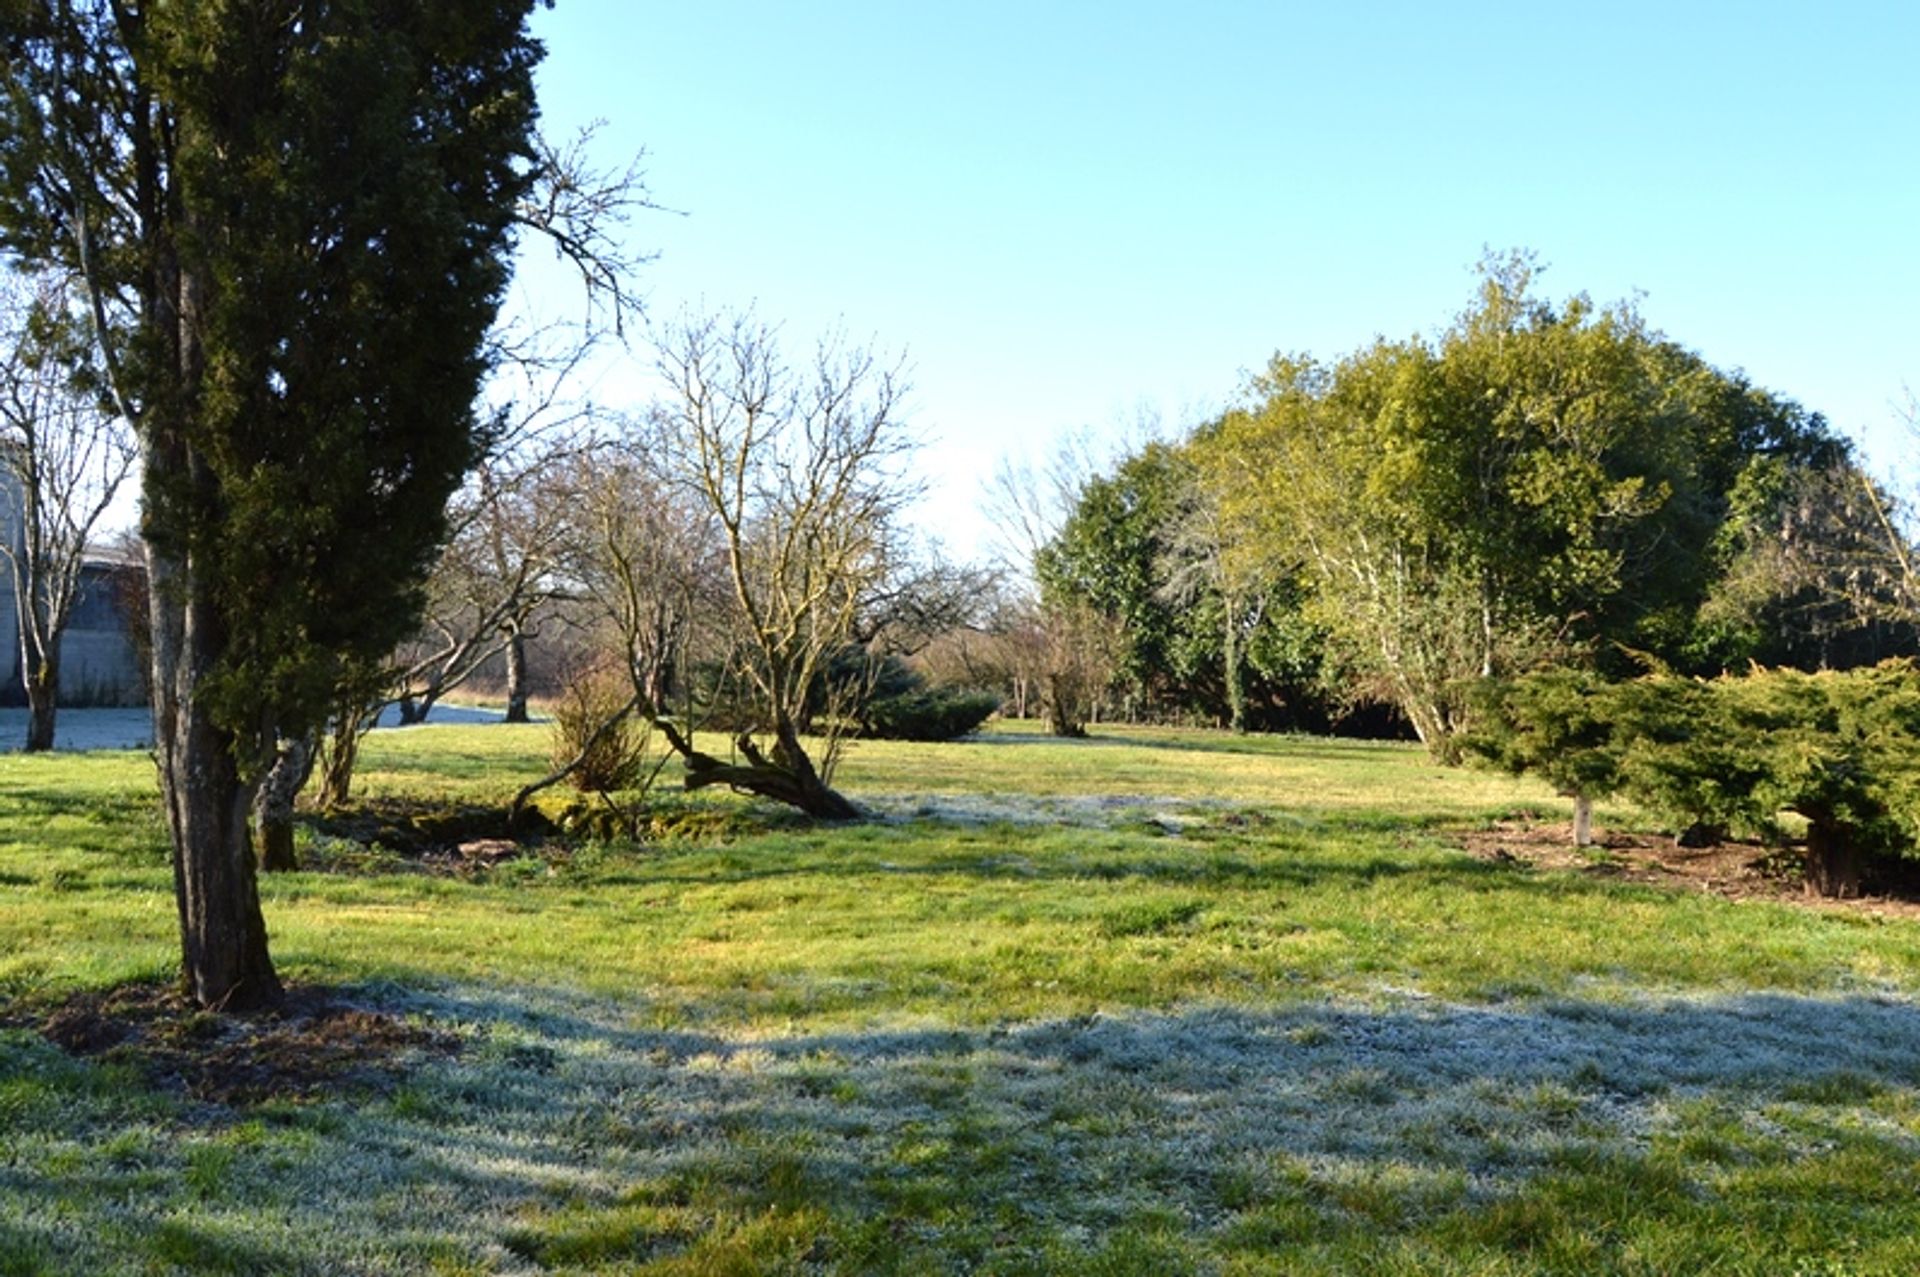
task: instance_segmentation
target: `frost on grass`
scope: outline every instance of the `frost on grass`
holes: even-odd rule
[[[137,1268],[215,1254],[231,1270],[409,1272],[444,1264],[504,1272],[673,1254],[730,1235],[761,1248],[779,1211],[851,1246],[871,1222],[893,1249],[996,1265],[1022,1251],[1057,1261],[1127,1229],[1177,1233],[1204,1249],[1279,1200],[1396,1218],[1502,1199],[1556,1168],[1670,1146],[1698,1159],[1701,1179],[1729,1156],[1791,1163],[1867,1136],[1906,1164],[1920,1158],[1920,1007],[1905,999],[1754,994],[1717,998],[1465,1006],[1402,998],[1257,1011],[1209,1008],[1018,1023],[971,1031],[930,1024],[797,1033],[659,1031],[645,1006],[472,990],[394,1006],[468,1039],[458,1057],[429,1059],[388,1097],[208,1116],[141,1101],[36,1039],[7,1036],[0,1085],[0,1242],[53,1268]],[[859,1269],[861,1253],[814,1242],[815,1266]]]
[[[861,802],[880,818],[896,822],[932,821],[963,826],[999,825],[1109,829],[1118,827],[1149,825],[1173,835],[1207,823],[1233,806],[1225,802],[1183,797],[1136,794],[1042,795],[1010,792],[997,794],[963,793],[864,795]]]

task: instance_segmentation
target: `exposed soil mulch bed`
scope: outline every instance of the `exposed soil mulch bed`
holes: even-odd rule
[[[18,1004],[0,1011],[0,1023],[33,1029],[67,1053],[133,1065],[157,1087],[215,1103],[244,1106],[270,1100],[311,1101],[348,1091],[381,1093],[391,1089],[421,1054],[451,1055],[460,1047],[457,1035],[409,1023],[389,1013],[357,1006],[322,988],[296,988],[276,1010],[232,1015],[201,1010],[172,988],[155,984],[137,984],[71,995],[54,1003],[31,1007]]]
[[[503,806],[472,804],[434,804],[392,798],[367,801],[343,810],[303,818],[318,834],[361,849],[379,848],[422,871],[466,877],[509,860],[565,854],[562,845],[551,841],[558,830],[540,811],[529,808],[510,824]],[[351,858],[334,856],[301,868],[348,870],[358,867]]]
[[[1548,869],[1569,870],[1596,877],[1708,892],[1735,900],[1764,900],[1903,918],[1920,918],[1920,882],[1908,866],[1890,867],[1896,880],[1879,883],[1881,893],[1843,900],[1810,896],[1804,887],[1801,861],[1795,849],[1732,840],[1705,847],[1684,847],[1668,836],[1635,834],[1596,829],[1594,847],[1575,849],[1570,824],[1528,820],[1497,821],[1489,828],[1460,832],[1455,838],[1466,851],[1483,860]]]
[[[591,840],[654,843],[712,843],[779,829],[803,827],[809,819],[786,809],[616,804],[601,796],[579,795],[552,816],[530,806],[510,822],[504,805],[434,803],[397,797],[374,798],[326,813],[304,813],[297,818],[319,836],[300,869],[333,873],[410,872],[465,878],[479,877],[515,861],[540,861],[552,868],[566,864],[580,842]]]

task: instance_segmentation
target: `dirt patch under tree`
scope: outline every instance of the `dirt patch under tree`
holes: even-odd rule
[[[1469,853],[1486,861],[1536,868],[1575,871],[1589,876],[1706,892],[1737,900],[1764,900],[1889,917],[1920,918],[1920,872],[1902,862],[1882,866],[1880,893],[1847,900],[1812,896],[1805,886],[1803,854],[1798,847],[1729,840],[1702,847],[1681,846],[1670,836],[1596,830],[1596,842],[1588,848],[1575,848],[1570,823],[1523,819],[1495,821],[1491,827],[1460,832],[1455,839]]]
[[[452,1054],[460,1043],[454,1034],[407,1022],[389,1013],[354,1005],[339,994],[318,988],[292,989],[281,1007],[256,1013],[230,1014],[201,1010],[171,987],[147,983],[79,993],[41,1005],[16,1004],[0,1013],[0,1023],[33,1029],[69,1054],[127,1064],[138,1070],[152,1085],[210,1102],[243,1106],[270,1100],[314,1100],[346,1091],[390,1091],[421,1054]]]

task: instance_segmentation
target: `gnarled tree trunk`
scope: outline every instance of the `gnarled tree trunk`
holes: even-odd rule
[[[260,869],[270,872],[292,871],[298,868],[294,845],[294,801],[312,773],[316,752],[313,742],[305,739],[281,741],[272,766],[261,784],[253,806],[253,836]]]
[[[840,821],[861,819],[862,811],[823,780],[800,745],[790,723],[776,728],[773,758],[764,755],[745,732],[735,739],[735,746],[747,760],[745,765],[728,763],[696,749],[670,724],[663,720],[657,723],[672,748],[680,755],[686,767],[685,786],[689,791],[720,785],[787,804],[820,819]]]

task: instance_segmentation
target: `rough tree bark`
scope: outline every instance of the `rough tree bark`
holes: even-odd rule
[[[1827,820],[1812,818],[1808,826],[1806,872],[1807,891],[1811,894],[1832,898],[1856,898],[1861,894],[1864,865],[1859,847],[1844,830]]]
[[[27,753],[53,750],[57,719],[59,670],[57,652],[45,655],[34,645],[26,643],[24,653],[24,680],[29,708],[28,732],[24,748]]]
[[[306,739],[290,739],[280,743],[272,766],[260,786],[253,809],[253,836],[260,869],[269,872],[293,871],[298,868],[294,845],[294,808],[296,799],[312,772],[316,755],[315,743]]]
[[[685,786],[690,791],[718,785],[785,803],[819,819],[841,821],[861,819],[862,811],[820,778],[790,724],[776,728],[772,758],[762,753],[747,732],[735,737],[735,747],[748,762],[744,765],[730,763],[696,749],[670,723],[656,722],[671,747],[680,755],[686,767]]]
[[[168,341],[182,396],[148,405],[142,431],[145,543],[149,579],[154,733],[163,802],[169,822],[183,950],[182,981],[186,992],[199,1006],[238,1009],[276,1004],[285,994],[269,955],[249,826],[255,786],[267,763],[265,741],[245,742],[216,721],[205,692],[228,645],[229,620],[210,573],[198,570],[191,539],[151,534],[155,517],[186,507],[216,508],[221,500],[218,479],[192,443],[191,417],[206,365],[201,333],[210,281],[200,270],[186,267],[155,219],[160,263],[154,328]],[[198,230],[192,217],[180,218],[188,235]],[[243,753],[256,766],[242,769]]]
[[[224,628],[219,609],[194,588],[175,558],[149,545],[148,562],[153,591],[154,727],[163,801],[172,836],[176,897],[182,934],[184,991],[200,1006],[235,1010],[277,1004],[284,992],[269,956],[265,924],[259,900],[249,819],[255,788],[241,773],[233,735],[220,729],[195,694],[219,654]]]
[[[523,724],[529,722],[525,636],[519,626],[510,629],[505,649],[506,665],[506,701],[505,722]]]

